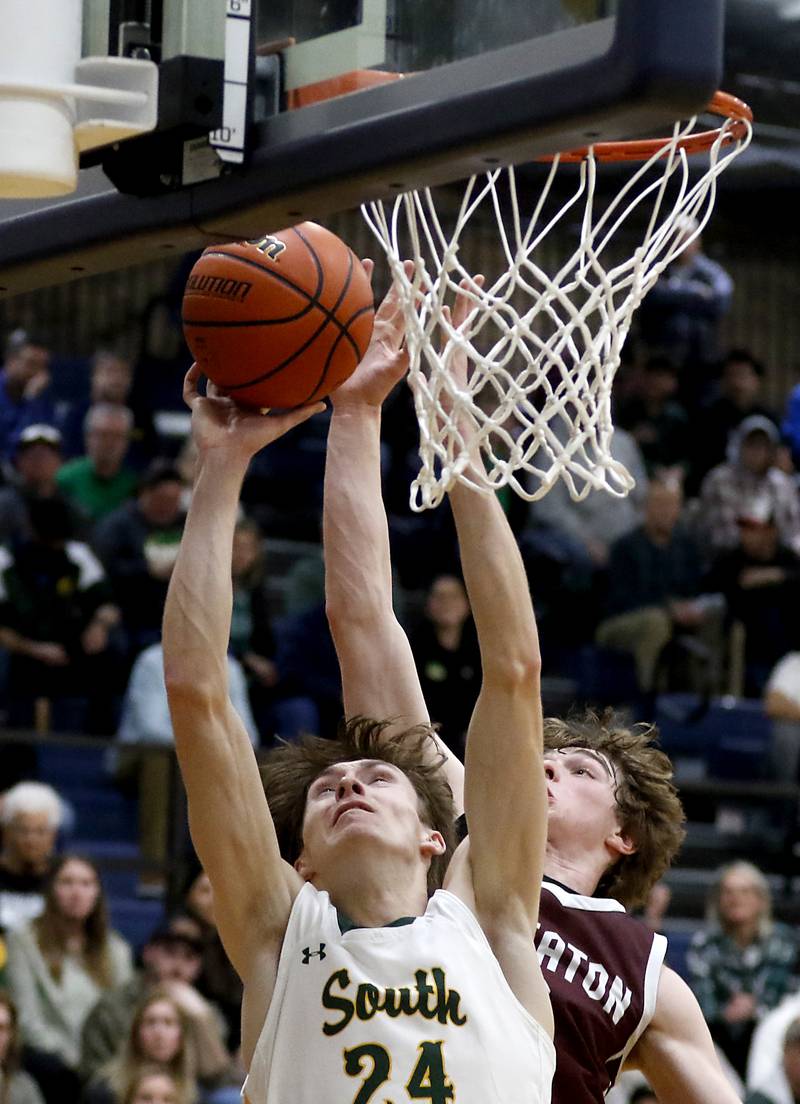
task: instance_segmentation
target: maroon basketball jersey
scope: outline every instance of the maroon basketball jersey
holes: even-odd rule
[[[570,891],[548,878],[543,881],[536,944],[543,974],[552,994],[557,1062],[552,1091],[552,1104],[587,1104],[602,1101],[633,1046],[650,1021],[655,1008],[659,977],[666,949],[666,939],[627,914],[623,906],[614,899],[585,897]]]

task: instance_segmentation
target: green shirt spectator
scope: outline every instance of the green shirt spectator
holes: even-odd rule
[[[138,480],[136,473],[130,469],[123,467],[116,474],[106,478],[100,476],[95,469],[92,460],[87,456],[68,461],[60,470],[57,477],[57,484],[70,500],[79,505],[92,521],[103,517],[135,494]]]
[[[133,415],[130,409],[120,404],[101,402],[92,405],[87,413],[84,424],[86,455],[68,462],[58,472],[57,483],[61,490],[95,522],[118,507],[136,492],[137,474],[125,465],[125,457],[129,446],[133,424]]]

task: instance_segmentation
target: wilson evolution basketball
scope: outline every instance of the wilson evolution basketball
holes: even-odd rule
[[[308,404],[331,394],[354,370],[366,351],[372,332],[374,311],[373,295],[367,274],[357,257],[341,239],[318,224],[306,223],[245,242],[228,243],[207,248],[191,270],[184,293],[182,320],[186,342],[203,372],[230,396],[243,404],[261,408],[290,408]]]

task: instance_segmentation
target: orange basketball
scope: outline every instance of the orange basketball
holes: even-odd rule
[[[365,353],[372,332],[374,311],[373,295],[366,272],[357,257],[341,239],[318,224],[308,222],[245,242],[207,247],[192,269],[184,292],[182,318],[186,342],[203,372],[230,396],[243,404],[263,408],[290,408],[305,405],[327,396],[349,377]]]

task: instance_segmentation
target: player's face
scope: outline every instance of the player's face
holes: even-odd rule
[[[303,830],[304,854],[310,870],[324,869],[327,858],[367,842],[376,843],[394,852],[402,851],[409,855],[419,854],[420,843],[431,834],[420,819],[418,799],[412,784],[401,770],[380,760],[365,759],[333,765],[313,781],[308,792]]]
[[[613,763],[602,753],[579,747],[571,747],[546,752],[544,758],[548,797],[548,842],[558,847],[593,850],[604,845],[618,851],[618,845],[628,849],[622,832],[616,800],[617,772]]]

